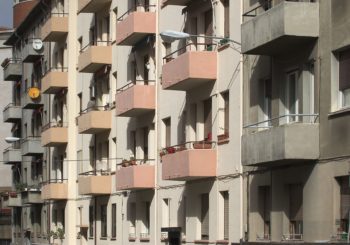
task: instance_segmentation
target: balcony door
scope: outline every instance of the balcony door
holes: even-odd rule
[[[298,117],[297,115],[299,112],[299,107],[298,92],[297,94],[298,88],[298,72],[296,71],[292,71],[294,72],[287,73],[287,75],[285,87],[285,106],[286,122],[288,123],[298,121]]]

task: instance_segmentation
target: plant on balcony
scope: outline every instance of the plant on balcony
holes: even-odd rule
[[[136,165],[136,161],[135,157],[130,157],[130,158],[129,160],[125,159],[122,160],[122,166],[125,167]]]
[[[15,188],[17,192],[21,192],[25,190],[27,188],[27,184],[25,183],[20,182],[16,182],[15,184]]]
[[[52,230],[50,231],[48,235],[48,238],[50,241],[52,237],[53,243],[55,242],[53,241],[59,239],[62,243],[62,241],[64,238],[65,232],[64,234],[64,229],[59,227],[59,228],[56,229],[56,231]]]

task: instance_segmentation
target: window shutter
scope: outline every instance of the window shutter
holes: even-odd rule
[[[209,239],[209,194],[207,193],[201,195],[201,239]]]
[[[350,88],[350,49],[339,53],[339,90],[343,90],[348,89]]]

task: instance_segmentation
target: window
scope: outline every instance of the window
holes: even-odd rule
[[[93,206],[89,206],[89,236],[90,238],[94,237],[94,208]]]
[[[207,193],[201,195],[201,239],[204,240],[209,240],[209,194]]]
[[[115,240],[116,236],[116,228],[117,230],[116,225],[116,204],[114,204],[116,203],[112,204],[112,208],[111,212],[112,216],[111,223],[112,221],[111,228],[111,234],[112,238],[114,238]]]
[[[263,101],[263,120],[266,121],[265,126],[270,126],[271,124],[271,122],[266,120],[270,120],[272,117],[272,80],[269,78],[264,80],[264,84],[263,85],[264,87],[263,92],[264,90]]]
[[[290,234],[295,236],[296,235],[303,234],[303,202],[303,186],[300,184],[293,184],[289,185],[289,214],[290,226],[289,228]]]
[[[223,226],[224,236],[224,240],[228,240],[229,238],[229,195],[228,191],[223,191],[221,193],[223,200]]]
[[[144,159],[147,160],[148,160],[148,142],[149,138],[148,140],[149,131],[148,127],[144,127],[146,128],[143,128],[143,147]]]
[[[129,217],[130,226],[129,233],[129,238],[135,238],[136,234],[136,203],[131,203],[129,207],[130,207],[128,215]]]
[[[263,221],[263,226],[264,224],[263,231],[263,237],[259,237],[262,239],[267,240],[270,238],[270,222],[271,202],[271,197],[270,186],[260,186],[258,190],[259,200],[259,212]]]
[[[225,91],[227,92],[222,93],[222,95],[224,106],[224,134],[228,136],[229,132],[229,91]]]
[[[171,144],[171,118],[167,118],[163,120],[163,123],[165,127],[164,134],[165,137],[164,138],[165,147],[169,147]]]
[[[213,140],[211,139],[212,125],[212,102],[211,98],[207,99],[208,100],[203,101],[204,109],[204,139],[209,141]]]
[[[287,119],[286,123],[297,121],[299,117],[295,115],[298,114],[299,109],[298,106],[298,98],[297,93],[298,89],[297,82],[298,77],[298,73],[299,72],[295,71],[287,74],[286,84],[285,89],[286,93],[285,94],[285,107],[286,111],[285,112],[287,116],[286,119]]]
[[[222,0],[222,2],[224,9],[224,37],[229,38],[230,36],[230,21],[229,6],[230,6],[229,4],[230,0]]]
[[[350,193],[349,180],[349,176],[346,176],[339,178],[340,190],[340,224],[339,231],[342,232],[348,232],[349,221],[350,201]]]
[[[339,83],[340,101],[340,105],[341,107],[345,107],[350,106],[350,49],[347,50],[339,53],[338,59],[339,63]]]
[[[166,198],[164,200],[163,198],[162,207],[162,227],[170,227],[170,199]]]
[[[130,148],[132,151],[133,156],[136,158],[136,131],[130,131]]]
[[[101,216],[101,238],[106,238],[107,236],[107,205],[102,205],[100,206]]]
[[[58,219],[57,209],[53,209],[52,219],[52,223],[57,227],[57,223]]]
[[[149,235],[150,233],[150,202],[145,202],[145,224],[144,222],[145,228],[145,234]]]

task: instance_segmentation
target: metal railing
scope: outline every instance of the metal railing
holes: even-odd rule
[[[291,123],[316,123],[317,120],[319,116],[319,114],[287,114],[265,120],[256,123],[248,124],[242,127],[245,129],[248,128],[272,128],[272,127],[286,124]],[[303,120],[300,120],[300,118],[305,118],[303,117],[308,117],[312,120],[307,121]],[[289,121],[284,122],[280,122],[278,121],[285,118]],[[278,123],[273,124],[273,122],[277,122]]]
[[[80,116],[89,112],[94,111],[107,111],[111,108],[110,107],[109,105],[101,106],[93,105],[95,106],[90,106],[83,110],[79,112],[79,114]]]
[[[152,83],[154,86],[156,81],[154,80],[136,80],[134,81],[133,81],[125,85],[118,89],[117,90],[117,91],[115,92],[120,93],[134,86],[139,84],[142,85],[151,85],[148,83]]]
[[[348,237],[348,233],[346,232],[339,232],[341,233],[334,234],[330,236],[330,240],[333,241],[347,241]]]
[[[259,241],[269,241],[270,239],[270,234],[260,234],[262,235],[257,234],[256,236],[256,240]]]
[[[20,109],[20,103],[19,102],[17,103],[13,102],[11,103],[10,103],[4,107],[3,112],[7,110],[12,107],[19,107]]]
[[[22,144],[29,141],[41,141],[41,136],[28,136],[24,138],[23,138],[19,141],[21,141],[21,145]]]
[[[109,170],[105,170],[99,169],[101,170],[91,170],[86,172],[80,173],[79,172],[79,176],[104,176],[111,175],[111,171]]]
[[[217,142],[213,141],[208,141],[202,140],[204,141],[191,141],[176,145],[167,147],[162,149],[160,153],[160,156],[165,156],[163,155],[171,154],[185,150],[194,149],[198,150],[209,149],[214,149],[216,146]]]
[[[299,241],[303,240],[303,234],[285,234],[283,235],[282,236],[282,240],[285,241]]]
[[[42,127],[42,132],[43,132],[51,128],[58,128],[67,127],[68,125],[68,123],[59,121],[57,122],[50,122],[46,124]]]
[[[90,42],[80,50],[80,53],[83,53],[88,47],[93,46],[110,46],[112,42],[109,40],[103,41],[105,40],[94,40]]]
[[[128,159],[124,159],[120,162],[116,164],[117,168],[115,169],[118,169],[118,166],[121,167],[135,166],[140,165],[150,165],[155,162],[155,159],[132,159],[126,160]]]
[[[48,18],[53,17],[51,16],[66,17],[67,16],[68,18],[69,13],[63,12],[57,12],[55,13],[50,13],[48,14]]]
[[[117,21],[123,21],[125,17],[127,17],[130,13],[135,12],[155,12],[156,10],[156,5],[150,5],[140,4],[136,4],[138,5],[134,6],[126,11],[126,12],[119,17],[118,16]],[[145,7],[141,10],[139,10],[140,7]]]
[[[208,44],[204,43],[187,43],[187,44],[180,48],[163,57],[163,62],[164,64],[174,59],[184,53],[194,51],[199,51],[198,47],[203,46],[204,46],[203,52],[204,51],[216,51],[217,49],[217,44],[213,43]],[[177,54],[177,55],[175,58],[174,55]]]
[[[55,183],[67,183],[68,181],[68,179],[64,178],[58,178],[54,179],[51,179],[44,181],[40,183],[42,186]]]
[[[22,60],[18,58],[6,58],[1,64],[1,65],[4,69],[6,68],[11,64],[16,64],[21,62]]]
[[[267,1],[248,11],[243,14],[243,17],[254,17],[258,15],[260,10],[267,11],[269,8],[270,10],[273,6],[272,5],[272,0],[267,0]]]
[[[45,76],[46,75],[51,72],[68,72],[68,67],[58,66],[56,67],[51,67],[45,72]]]

